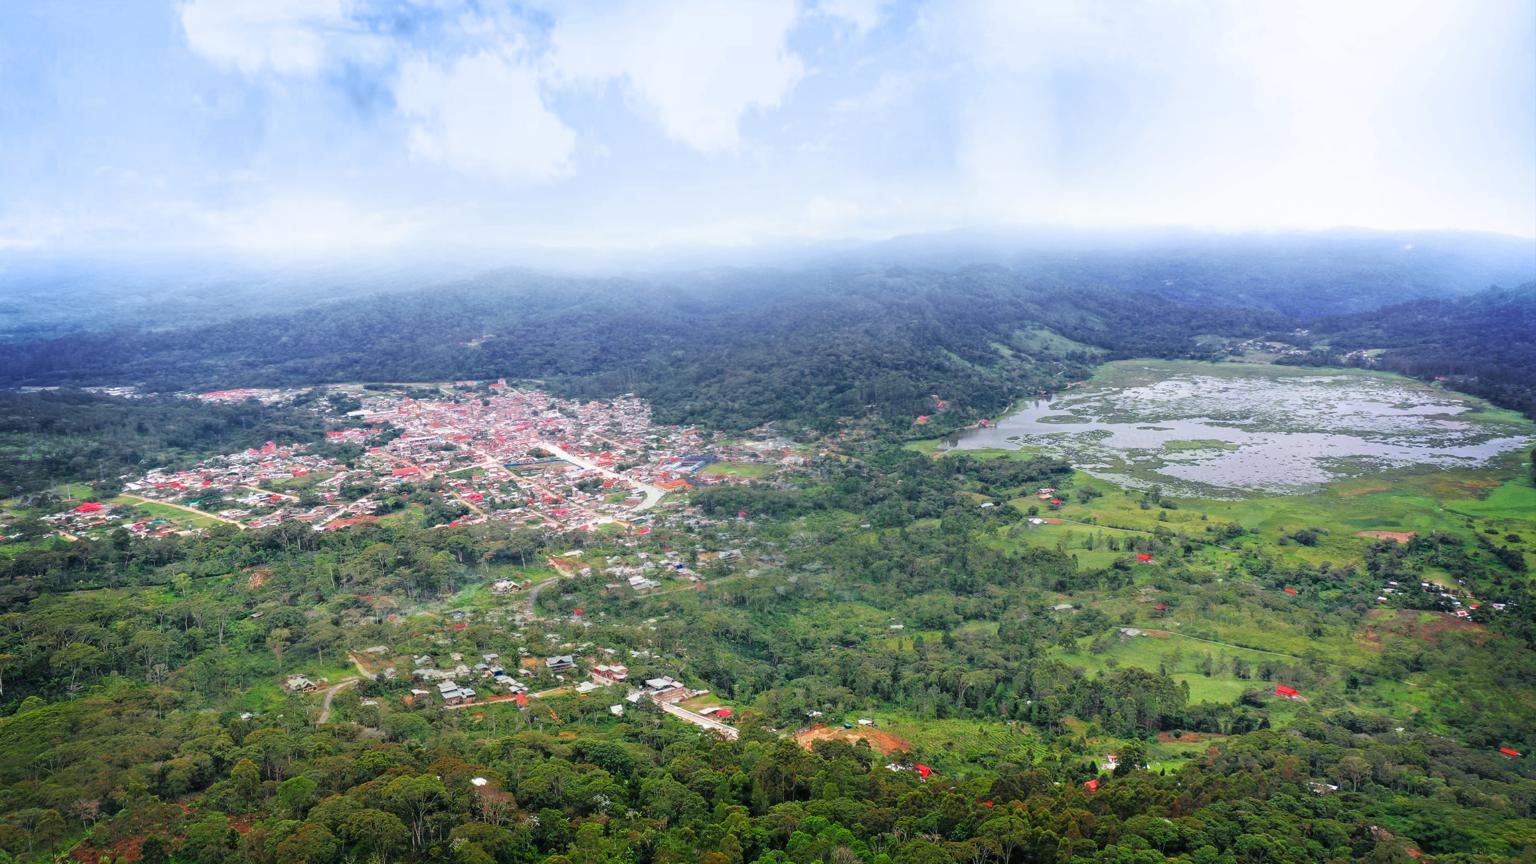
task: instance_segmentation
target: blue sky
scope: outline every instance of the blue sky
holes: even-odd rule
[[[419,248],[770,246],[1000,224],[1185,225],[1222,230],[1331,227],[1452,228],[1536,236],[1536,5],[1524,0],[1025,2],[882,3],[877,0],[778,0],[500,3],[489,0],[0,0],[0,249],[234,249],[270,255]]]

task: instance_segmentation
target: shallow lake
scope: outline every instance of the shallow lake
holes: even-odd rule
[[[1230,497],[1257,492],[1304,495],[1333,480],[1417,464],[1470,468],[1531,441],[1529,425],[1474,416],[1470,400],[1398,379],[1360,374],[1291,374],[1267,370],[1250,374],[1175,373],[1147,385],[1084,390],[1037,401],[989,428],[964,431],[944,441],[943,449],[1030,448],[1068,458],[1086,472],[1136,486],[1160,482],[1170,491],[1214,497]]]

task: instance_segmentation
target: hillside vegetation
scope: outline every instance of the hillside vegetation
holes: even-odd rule
[[[950,864],[1294,864],[1528,861],[1536,851],[1536,707],[1536,602],[1531,583],[1536,471],[1521,452],[1456,471],[1385,470],[1307,497],[1203,501],[1088,477],[1069,459],[1000,451],[935,455],[933,440],[1040,392],[1061,390],[1112,358],[1239,359],[1245,342],[1308,364],[1364,363],[1435,377],[1446,362],[1456,385],[1517,406],[1533,364],[1520,324],[1530,288],[1302,324],[1269,311],[1189,309],[1143,293],[1045,289],[999,266],[919,272],[894,267],[858,274],[735,273],[673,285],[501,275],[428,295],[403,295],[183,330],[74,336],[0,350],[6,382],[64,389],[5,395],[8,485],[0,544],[0,860],[212,864]],[[466,464],[435,423],[504,409],[478,395],[498,379],[541,379],[549,390],[590,400],[633,392],[646,399],[684,448],[726,446],[746,461],[693,488],[676,482],[656,508],[568,530],[555,521],[472,518],[451,485],[497,467]],[[176,507],[116,493],[153,461],[183,463],[264,443],[318,440],[378,388],[326,394],[309,384],[461,380],[461,387],[397,388],[442,412],[419,417],[441,470],[346,483],[334,495],[379,498],[378,518],[241,528],[184,506],[177,524],[142,530]],[[125,399],[71,389],[109,382],[169,392],[273,385],[300,389],[224,407],[178,398]],[[68,535],[48,521],[90,496],[117,519]],[[252,493],[319,501],[321,478],[284,471]],[[684,710],[728,709],[713,726],[628,693],[632,685],[676,694]],[[361,429],[352,443],[311,445],[329,458],[390,460]],[[1502,333],[1498,366],[1472,366],[1477,321]],[[433,671],[460,667],[479,699],[451,705]],[[580,415],[539,397],[529,420]]]

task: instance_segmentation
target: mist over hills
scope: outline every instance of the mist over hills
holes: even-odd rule
[[[350,381],[374,382],[496,378],[537,379],[573,396],[608,397],[631,391],[650,399],[668,420],[740,429],[787,416],[814,423],[873,412],[904,424],[930,407],[935,390],[967,408],[956,419],[1002,410],[1022,393],[1053,389],[1087,376],[1100,359],[1137,356],[1204,357],[1195,335],[1213,333],[1247,337],[1293,326],[1284,316],[1249,310],[1192,310],[1154,296],[1107,289],[1047,290],[1000,266],[978,266],[951,272],[892,268],[851,275],[828,271],[729,271],[668,283],[546,276],[506,270],[430,291],[400,293],[187,329],[159,332],[87,333],[0,349],[0,379],[12,385],[133,384],[161,392]]]
[[[1343,231],[1309,235],[1229,236],[1150,230],[1118,234],[973,231],[905,238],[777,267],[718,267],[630,276],[563,275],[502,267],[462,278],[474,262],[271,267],[193,260],[182,279],[165,260],[121,272],[84,263],[51,271],[34,261],[28,289],[11,294],[8,343],[0,348],[0,381],[9,386],[131,384],[159,392],[326,383],[498,378],[535,379],[571,396],[606,397],[636,391],[670,421],[743,429],[776,418],[828,425],[838,417],[875,415],[899,426],[927,410],[936,391],[966,408],[945,418],[958,423],[997,413],[1024,393],[1053,390],[1085,377],[1101,360],[1137,357],[1219,359],[1222,339],[1279,338],[1307,351],[1306,363],[1342,365],[1350,352],[1389,348],[1375,363],[1410,375],[1446,377],[1505,406],[1531,413],[1536,353],[1525,328],[1530,289],[1488,289],[1486,283],[1536,269],[1531,241],[1475,234]]]
[[[984,262],[1006,265],[1030,280],[1046,286],[1103,285],[1130,291],[1145,291],[1185,305],[1208,307],[1237,306],[1264,309],[1305,318],[1369,310],[1418,297],[1456,297],[1497,285],[1509,287],[1536,279],[1536,239],[1472,232],[1341,229],[1319,232],[1224,234],[1173,228],[1145,228],[1120,231],[974,229],[898,238],[850,253],[845,260],[949,268]]]
[[[877,243],[830,241],[809,245],[723,249],[571,250],[526,247],[491,253],[483,249],[403,250],[393,255],[305,261],[278,261],[211,253],[88,256],[14,251],[0,255],[0,341],[29,343],[81,331],[178,329],[391,293],[430,289],[518,269],[580,277],[629,277],[693,293],[747,271],[772,271],[779,280],[815,279],[826,273],[853,275],[894,265],[947,272],[978,264],[1002,265],[1027,281],[1048,287],[1102,286],[1146,292],[1192,307],[1252,307],[1305,318],[1369,310],[1418,297],[1457,297],[1498,285],[1509,287],[1536,279],[1536,241],[1510,236],[1461,232],[1339,230],[1266,234],[1222,234],[1170,228],[1071,230],[1056,228],[980,228],[900,237]]]

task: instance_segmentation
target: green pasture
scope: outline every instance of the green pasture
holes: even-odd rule
[[[716,462],[699,469],[701,473],[752,478],[759,478],[768,476],[774,473],[778,466],[758,463],[728,463]]]
[[[415,507],[408,506],[400,510],[378,519],[378,523],[402,523],[420,526],[424,520],[423,511]]]
[[[1312,495],[1253,497],[1231,502],[1169,495],[1179,509],[1140,508],[1141,490],[1122,490],[1109,481],[1079,473],[1072,478],[1074,487],[1093,486],[1106,494],[1083,505],[1068,489],[1060,510],[1050,511],[1032,496],[1009,502],[1020,511],[1039,506],[1039,517],[1072,520],[1060,525],[1041,525],[1022,532],[1016,540],[994,539],[1003,548],[1023,544],[1053,548],[1059,543],[1085,567],[1104,567],[1119,554],[1081,548],[1089,534],[1123,538],[1129,533],[1161,529],[1205,543],[1207,530],[1234,521],[1258,533],[1227,541],[1228,550],[1211,547],[1198,551],[1190,565],[1219,573],[1247,549],[1294,564],[1356,563],[1377,539],[1353,536],[1360,531],[1451,533],[1468,540],[1474,532],[1471,522],[1506,533],[1536,532],[1536,489],[1514,458],[1480,470],[1404,469],[1342,481]],[[1315,547],[1280,542],[1282,537],[1310,527],[1326,531]],[[1525,539],[1536,542],[1536,533]]]
[[[313,488],[321,482],[335,476],[336,472],[311,472],[300,476],[285,478],[280,478],[264,481],[264,486],[270,485],[273,490],[290,494],[297,494],[305,490]]]
[[[133,505],[134,510],[138,512],[140,518],[164,519],[185,527],[198,528],[206,528],[225,523],[221,520],[210,516],[197,515],[188,511],[154,502],[134,503],[130,501],[125,502]]]
[[[920,718],[904,713],[876,711],[825,718],[830,725],[845,722],[857,724],[857,719],[862,717],[874,720],[879,730],[898,736],[913,745],[915,754],[940,773],[955,776],[984,768],[995,770],[998,761],[1008,761],[1023,766],[1031,765],[1050,752],[1024,725],[1010,726],[1001,722],[952,719]]]

